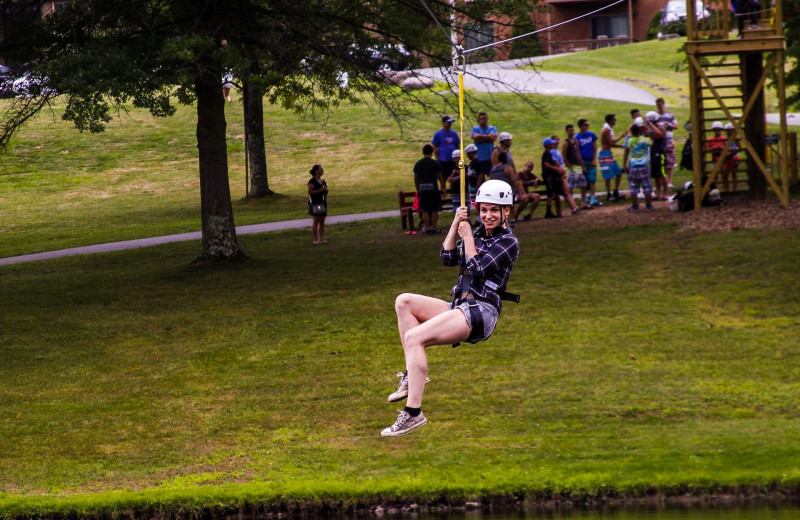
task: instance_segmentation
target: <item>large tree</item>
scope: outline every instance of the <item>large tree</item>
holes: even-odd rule
[[[196,105],[203,241],[200,260],[233,259],[241,254],[236,237],[228,179],[224,105],[220,90],[222,76],[231,70],[240,78],[248,77],[248,88],[285,108],[300,111],[327,109],[343,101],[356,101],[367,95],[398,120],[405,118],[409,101],[425,104],[425,97],[388,86],[375,65],[375,48],[391,53],[401,44],[432,65],[448,66],[451,47],[417,0],[181,0],[72,0],[46,16],[31,16],[46,3],[40,0],[2,0],[3,36],[0,53],[5,60],[41,79],[48,87],[16,101],[7,109],[0,132],[0,148],[4,147],[15,131],[59,94],[65,98],[64,119],[73,122],[78,129],[99,132],[110,119],[110,110],[128,104],[149,109],[154,116],[169,116],[175,112],[174,102]],[[427,0],[438,19],[512,19],[533,7],[535,0],[484,1],[453,4],[443,0]]]

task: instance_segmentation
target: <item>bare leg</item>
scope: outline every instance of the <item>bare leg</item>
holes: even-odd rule
[[[562,179],[563,190],[565,194],[565,198],[567,202],[573,211],[577,210],[578,208],[573,198],[572,194],[572,190],[569,189],[566,179]]]
[[[528,214],[532,216],[540,201],[540,196],[541,195],[533,193],[535,194],[528,194],[531,198],[531,206],[529,211]]]
[[[406,406],[413,408],[421,407],[426,378],[428,373],[428,366],[425,348],[434,345],[445,345],[467,340],[471,331],[463,312],[459,309],[453,309],[440,314],[409,330],[405,333],[403,342],[405,351],[406,367],[408,375],[409,391]]]
[[[438,225],[438,219],[439,213],[437,212],[432,212],[430,218],[432,229],[436,229]]]
[[[318,233],[318,217],[314,216],[312,216],[312,235],[313,243],[316,244],[319,242]]]
[[[512,218],[515,220],[517,220],[522,211],[527,205],[529,201],[529,197],[528,194],[522,194],[519,199],[520,203],[514,210]]]
[[[431,228],[432,230],[431,223],[431,213],[427,212],[423,212],[422,211],[421,216],[423,223],[423,230],[428,232]]]
[[[585,187],[581,187],[580,190],[581,195],[582,205],[585,208],[591,208],[590,204],[587,201],[587,188]]]
[[[325,243],[324,236],[324,231],[325,217],[323,216],[319,218],[318,227],[318,238],[321,243]]]
[[[406,333],[411,329],[449,310],[449,303],[439,299],[411,293],[403,293],[396,298],[395,306],[397,317],[399,335],[405,349],[404,337]]]

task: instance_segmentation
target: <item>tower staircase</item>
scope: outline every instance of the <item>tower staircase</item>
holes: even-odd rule
[[[699,211],[701,200],[720,176],[729,154],[723,152],[715,161],[708,146],[714,131],[711,127],[714,122],[729,123],[734,127],[724,146],[726,152],[735,143],[740,143],[741,153],[747,158],[739,163],[747,166],[747,183],[752,197],[765,198],[767,185],[777,194],[785,208],[789,202],[789,151],[787,133],[784,65],[786,44],[782,28],[782,0],[763,0],[757,13],[737,13],[734,17],[728,10],[728,1],[702,0],[703,11],[698,12],[700,1],[687,0],[687,39],[685,47],[689,65],[691,116],[691,131],[694,179],[695,207]],[[772,76],[776,80],[780,129],[773,159],[767,159],[765,90],[767,79]],[[743,17],[742,24],[729,22],[736,17]],[[741,33],[729,25],[743,27]]]

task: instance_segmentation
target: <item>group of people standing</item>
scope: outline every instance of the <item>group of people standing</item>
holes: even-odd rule
[[[615,134],[616,114],[607,114],[599,137],[591,130],[588,119],[579,119],[576,125],[566,124],[564,140],[553,134],[542,142],[544,149],[541,160],[541,179],[533,174],[534,163],[528,160],[521,170],[517,168],[512,151],[513,138],[509,132],[499,132],[490,124],[486,112],[479,113],[478,122],[471,130],[472,143],[465,147],[465,191],[472,201],[479,186],[488,179],[501,180],[512,186],[515,205],[510,214],[509,223],[513,227],[519,218],[530,220],[541,198],[537,193],[529,193],[528,188],[541,186],[545,188],[547,204],[545,219],[562,217],[561,200],[565,201],[573,214],[604,205],[596,196],[598,170],[605,183],[607,203],[626,198],[619,191],[623,173],[628,173],[632,188],[646,191],[647,209],[652,209],[652,200],[667,200],[677,162],[673,132],[679,127],[675,115],[667,110],[664,98],[656,101],[656,110],[647,112],[642,118],[639,108],[631,111],[631,124],[620,135]],[[442,126],[423,149],[423,158],[413,167],[424,233],[439,233],[438,214],[441,209],[441,193],[449,182],[453,211],[463,205],[460,196],[461,173],[458,167],[461,156],[459,134],[451,129],[453,118],[443,115]],[[624,158],[620,167],[613,149],[624,149]],[[572,193],[576,189],[580,191],[580,207]],[[630,211],[638,210],[635,199]]]

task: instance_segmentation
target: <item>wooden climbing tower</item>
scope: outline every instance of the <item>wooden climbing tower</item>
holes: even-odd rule
[[[700,210],[701,200],[720,176],[726,157],[724,153],[715,162],[709,150],[708,141],[713,134],[712,124],[716,121],[733,124],[733,133],[724,146],[726,151],[737,138],[741,145],[742,165],[747,167],[747,182],[752,198],[766,198],[767,185],[777,194],[785,208],[789,202],[789,183],[788,174],[789,152],[787,133],[784,65],[786,44],[783,33],[781,0],[762,0],[757,12],[732,14],[728,10],[728,2],[717,0],[687,0],[687,39],[685,48],[689,63],[694,184],[702,189],[695,189],[695,209]],[[768,160],[765,94],[767,80],[772,75],[776,81],[780,126],[777,144]],[[703,12],[697,12],[702,2]],[[735,22],[741,17],[742,24]]]

